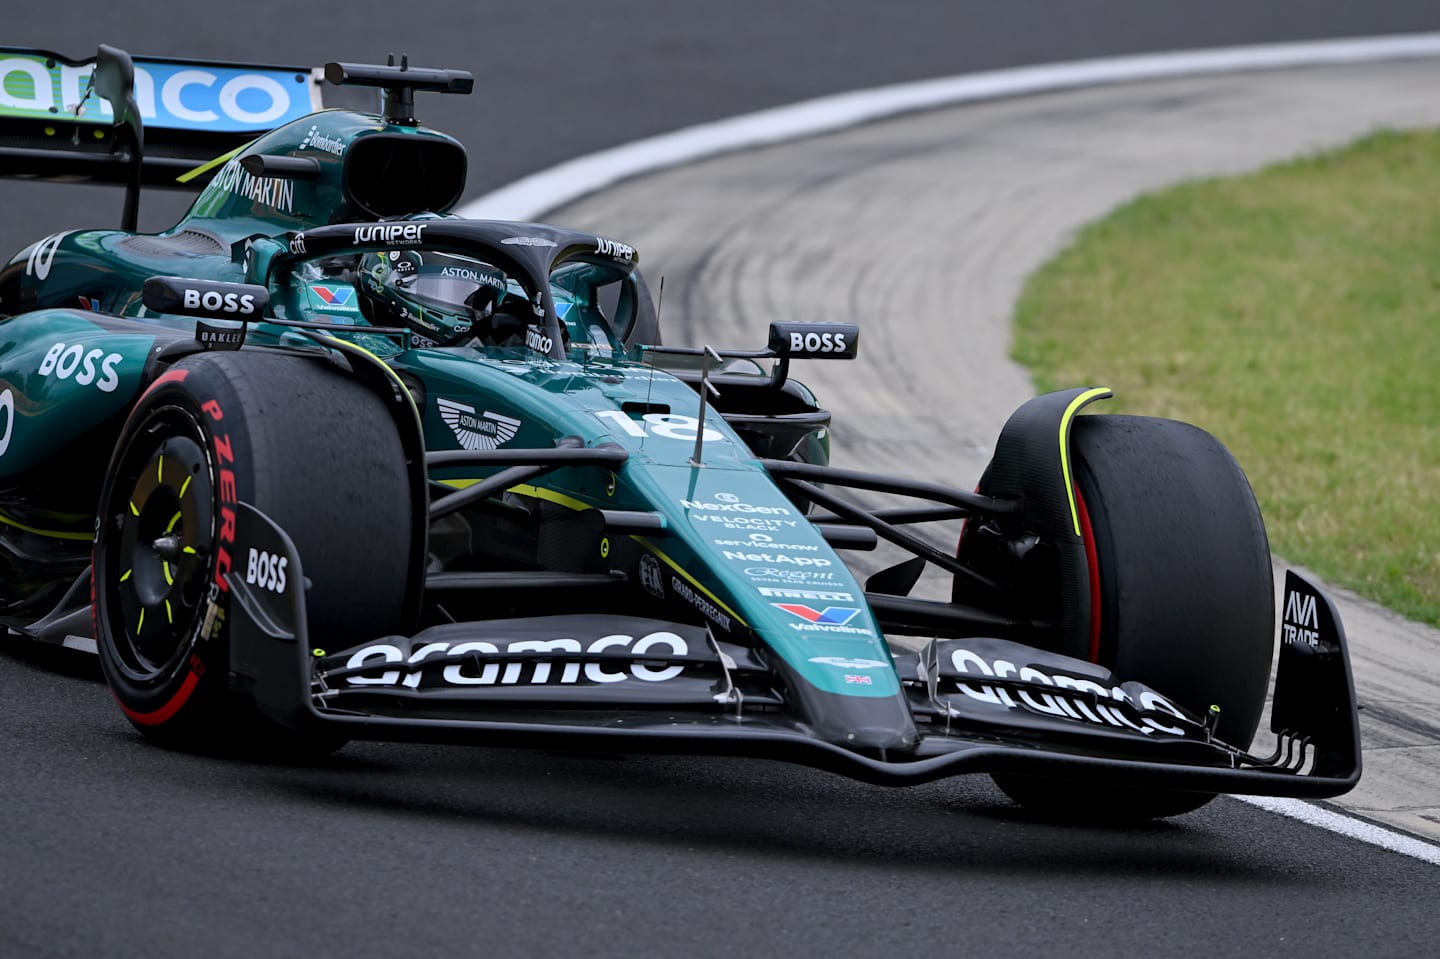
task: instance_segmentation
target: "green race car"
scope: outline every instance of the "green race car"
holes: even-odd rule
[[[0,73],[32,84],[0,114],[0,174],[114,182],[127,189],[123,229],[53,233],[0,268],[0,624],[10,636],[96,650],[119,708],[148,739],[177,747],[323,752],[354,738],[740,754],[792,760],[887,784],[987,771],[1019,802],[1055,812],[1130,818],[1184,813],[1221,792],[1333,797],[1359,781],[1355,701],[1341,626],[1329,600],[1297,575],[1287,581],[1272,718],[1273,756],[1248,752],[1266,702],[1275,638],[1271,569],[1263,522],[1243,473],[1216,439],[1184,423],[1135,417],[1077,415],[1109,391],[1079,388],[1034,398],[1010,417],[974,490],[830,467],[827,411],[789,373],[794,360],[855,358],[861,331],[854,324],[771,322],[759,350],[665,346],[636,249],[615,238],[543,224],[467,220],[447,214],[462,194],[468,159],[458,142],[415,121],[416,92],[469,93],[468,73],[389,65],[327,64],[326,81],[384,90],[381,114],[321,108],[320,78],[310,69],[142,60],[103,46],[92,64],[32,51],[0,51]],[[157,236],[134,232],[140,191],[147,183],[199,190],[187,216]],[[884,539],[913,557],[860,580],[841,557]],[[948,600],[910,595],[927,565],[953,578]],[[947,550],[915,528],[958,521]],[[849,490],[892,495],[893,507],[860,507]]]

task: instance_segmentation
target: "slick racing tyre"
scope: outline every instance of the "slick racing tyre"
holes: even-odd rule
[[[311,644],[348,641],[401,630],[411,532],[411,497],[398,430],[380,400],[363,386],[317,360],[249,350],[206,353],[184,359],[154,382],[131,412],[114,453],[101,500],[94,556],[95,633],[105,679],[125,715],[148,740],[176,748],[294,755],[330,751],[344,740],[284,729],[263,719],[229,681],[231,602],[222,575],[246,577],[248,558],[234,544],[236,507],[243,502],[259,508],[291,536],[302,560]]]
[[[1200,716],[1219,706],[1217,738],[1231,745],[1248,749],[1263,711],[1273,652],[1273,583],[1268,544],[1258,505],[1242,470],[1216,438],[1196,427],[1175,421],[1132,416],[1096,415],[1075,418],[1071,443],[1082,522],[1087,515],[1086,550],[1090,581],[1098,580],[1098,635],[1091,657],[1123,680],[1143,682]],[[1203,806],[1214,794],[1085,785],[1059,787],[1050,780],[999,774],[994,780],[1009,797],[1029,808],[1057,816],[1095,820],[1133,820],[1177,815]]]

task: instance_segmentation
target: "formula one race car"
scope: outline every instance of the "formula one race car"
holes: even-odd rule
[[[1273,709],[1274,755],[1248,753],[1265,704],[1275,639],[1271,567],[1262,519],[1244,474],[1214,437],[1178,421],[1076,414],[1109,391],[1081,388],[1037,397],[1013,413],[974,491],[829,467],[828,414],[789,374],[793,360],[855,358],[861,331],[855,325],[771,322],[763,350],[664,347],[634,248],[604,236],[540,224],[466,220],[446,214],[463,192],[467,156],[455,140],[416,124],[415,92],[469,93],[471,76],[455,71],[329,63],[325,80],[383,89],[381,115],[319,108],[320,79],[308,69],[146,61],[103,46],[92,64],[31,51],[0,51],[8,107],[0,115],[0,174],[116,182],[126,185],[125,229],[56,233],[21,251],[0,274],[0,625],[12,636],[96,650],[119,708],[149,740],[182,748],[326,751],[351,738],[731,754],[785,759],[892,785],[987,771],[1019,802],[1051,812],[1130,818],[1183,813],[1221,792],[1323,797],[1350,790],[1361,770],[1355,702],[1341,625],[1330,602],[1303,578],[1288,577]],[[134,232],[142,183],[202,188],[187,217],[158,236]],[[914,557],[859,581],[837,552],[872,549],[882,537]],[[910,595],[927,565],[954,578],[948,602]],[[960,520],[958,548],[938,550],[916,525]],[[905,498],[888,509],[861,508],[849,489]],[[27,76],[34,103],[14,92]]]

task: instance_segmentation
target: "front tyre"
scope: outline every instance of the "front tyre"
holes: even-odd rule
[[[1071,443],[1078,499],[1089,528],[1085,533],[1090,582],[1098,581],[1099,602],[1093,611],[1091,657],[1123,680],[1143,682],[1200,716],[1218,705],[1217,738],[1231,745],[1248,749],[1263,711],[1273,652],[1273,583],[1268,544],[1258,505],[1243,472],[1220,442],[1200,428],[1171,420],[1113,415],[1078,417],[1073,424]],[[999,774],[993,778],[1008,796],[1030,809],[1057,816],[1095,820],[1133,820],[1177,815],[1203,806],[1214,794],[1085,785],[1058,787],[1055,781]]]
[[[399,434],[379,398],[322,362],[283,354],[243,351],[203,354],[187,358],[159,377],[136,404],[122,432],[102,494],[94,557],[95,636],[105,678],[126,717],[150,740],[172,747],[213,751],[249,748],[296,753],[328,751],[342,740],[281,729],[260,716],[230,680],[228,574],[244,576],[248,560],[235,540],[238,503],[251,503],[288,531],[303,559],[311,641],[323,645],[330,636],[344,643],[402,630],[411,530],[409,486]]]

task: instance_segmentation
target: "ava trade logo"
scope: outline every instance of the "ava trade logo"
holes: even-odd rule
[[[772,606],[813,624],[824,626],[844,626],[860,613],[859,608],[829,606],[820,612],[807,605],[773,603]]]
[[[312,285],[310,289],[323,304],[335,310],[352,311],[356,309],[354,287],[347,286]]]

